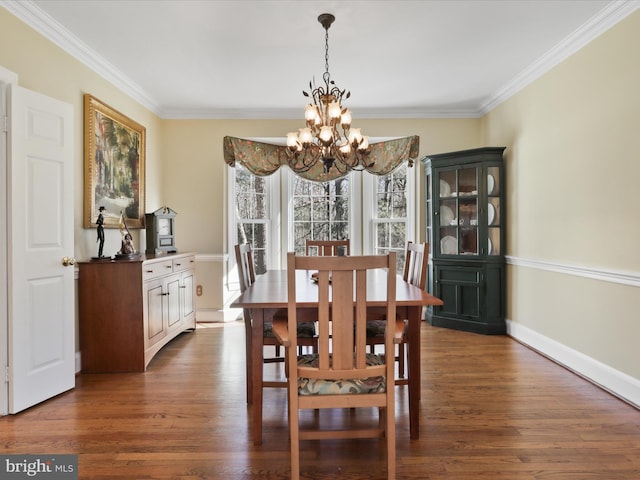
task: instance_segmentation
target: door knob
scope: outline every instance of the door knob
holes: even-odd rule
[[[65,256],[62,260],[62,265],[66,267],[75,265],[76,261],[75,258]]]

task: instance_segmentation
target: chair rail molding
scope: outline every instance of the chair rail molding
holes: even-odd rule
[[[586,278],[631,286],[640,287],[640,272],[622,271],[600,268],[559,263],[513,256],[506,256],[506,262],[510,265],[525,267]]]

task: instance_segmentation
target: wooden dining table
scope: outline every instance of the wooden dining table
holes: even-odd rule
[[[275,313],[288,307],[287,290],[287,270],[269,270],[264,274],[256,276],[256,281],[232,303],[231,307],[250,309],[252,318],[250,346],[251,354],[247,355],[248,369],[251,373],[252,395],[247,401],[252,404],[252,433],[254,445],[260,445],[262,441],[263,369],[263,327],[265,322],[271,322]],[[443,305],[442,300],[405,281],[398,275],[396,291],[396,311],[399,316],[408,320],[407,331],[407,364],[410,428],[410,438],[415,439],[419,438],[419,408],[421,391],[420,344],[420,325],[423,307],[431,305]],[[296,284],[299,322],[311,320],[317,305],[317,287],[311,278],[311,271],[296,271]],[[386,294],[386,271],[370,271],[367,285],[368,318],[383,318]]]

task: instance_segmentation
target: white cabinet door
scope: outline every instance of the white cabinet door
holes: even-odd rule
[[[74,265],[63,266],[63,258],[74,256],[73,153],[73,109],[70,105],[12,84],[9,95],[10,141],[8,184],[8,240],[9,366],[9,413],[16,413],[75,386],[74,285]]]

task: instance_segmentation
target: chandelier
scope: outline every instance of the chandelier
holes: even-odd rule
[[[325,174],[334,166],[341,174],[351,170],[360,170],[373,166],[373,162],[367,164],[367,158],[370,152],[368,137],[362,135],[360,128],[351,128],[351,112],[342,106],[342,100],[350,97],[349,91],[339,89],[331,78],[329,72],[328,31],[335,18],[333,14],[323,13],[317,19],[325,30],[325,71],[323,75],[324,85],[315,86],[315,82],[309,81],[309,92],[303,91],[304,97],[310,97],[311,101],[305,108],[306,127],[287,134],[287,145],[286,149],[290,167],[297,172],[309,171],[318,161],[322,161]]]

